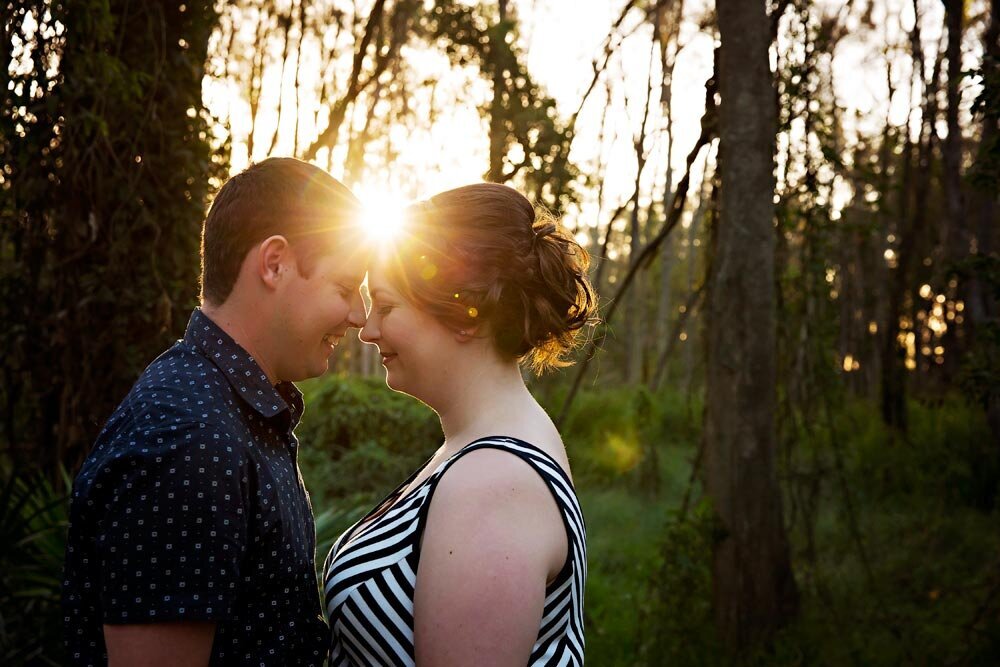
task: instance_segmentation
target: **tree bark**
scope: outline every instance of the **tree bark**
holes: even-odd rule
[[[913,60],[912,87],[922,86],[921,105],[910,110],[920,112],[921,131],[915,142],[910,135],[910,119],[901,130],[905,134],[898,199],[896,235],[899,239],[894,268],[890,266],[886,334],[882,341],[881,411],[884,424],[904,435],[909,427],[906,405],[907,385],[907,343],[902,343],[912,336],[917,346],[913,300],[911,290],[921,258],[926,254],[927,217],[929,172],[935,134],[933,130],[938,111],[936,101],[940,69],[940,57],[931,65],[931,77],[927,76],[927,64],[922,44],[918,6],[914,3],[917,19],[910,34],[911,55]],[[905,329],[901,321],[904,317],[909,321]]]
[[[959,121],[959,108],[961,101],[960,85],[962,80],[961,63],[961,43],[964,26],[964,0],[944,0],[948,37],[946,54],[947,62],[947,107],[946,112],[947,136],[943,143],[943,160],[944,164],[943,185],[948,214],[947,239],[947,252],[953,258],[961,257],[967,250],[968,243],[964,227],[963,202],[961,186],[962,137]]]
[[[969,239],[962,188],[962,147],[963,141],[959,118],[959,109],[961,102],[961,42],[964,29],[964,0],[944,0],[948,37],[946,53],[947,63],[947,104],[946,113],[947,135],[943,143],[942,153],[944,166],[942,181],[947,211],[946,227],[944,237],[945,245],[946,267],[950,274],[952,265],[964,257],[968,251]],[[950,382],[958,372],[958,361],[963,355],[963,341],[958,335],[958,325],[950,322],[942,342],[945,348],[944,379]],[[966,291],[967,285],[963,284],[959,288],[960,298],[967,301]]]
[[[713,546],[713,606],[719,632],[735,655],[767,641],[797,612],[798,595],[791,568],[775,464],[776,317],[774,275],[774,155],[776,147],[775,89],[769,65],[770,25],[764,2],[720,0],[717,5],[721,44],[719,51],[721,200],[717,242],[710,281],[707,336],[706,484],[723,531]]]
[[[974,231],[969,240],[968,257],[986,258],[993,256],[997,223],[996,166],[985,168],[993,173],[985,180],[992,183],[980,183],[973,193],[973,202],[970,207],[974,216]],[[967,281],[964,296],[966,300],[966,344],[971,348],[977,334],[1000,316],[996,294],[991,295],[988,283],[974,272]],[[990,0],[990,19],[984,35],[982,68],[984,76],[984,84],[995,100],[997,80],[995,75],[1000,59],[1000,0]],[[1000,139],[1000,119],[997,115],[997,109],[987,107],[983,111],[978,163],[982,159],[988,166],[991,154],[995,155],[997,143]],[[995,442],[1000,443],[1000,398],[995,391],[986,397],[985,411]]]
[[[489,168],[487,181],[500,183],[504,181],[503,162],[507,148],[507,139],[504,118],[506,80],[503,69],[498,62],[495,61],[493,75],[493,95],[490,108],[490,129]],[[505,39],[510,27],[505,25],[507,20],[507,0],[498,0],[498,24],[499,28],[494,34],[494,39],[501,41]],[[493,46],[494,53],[501,48],[500,43]]]
[[[679,26],[683,11],[683,0],[678,0],[669,8],[659,7],[656,21],[656,36],[660,51],[661,68],[660,105],[665,123],[665,131],[667,135],[665,181],[662,198],[664,215],[672,208],[673,190],[673,177],[672,166],[675,136],[672,109],[672,81],[679,37]],[[673,346],[673,341],[668,338],[671,328],[671,286],[670,281],[673,264],[673,258],[668,247],[661,255],[660,291],[656,323],[657,336],[656,357],[666,362],[666,351]],[[657,386],[666,369],[659,364],[650,371],[650,386]],[[653,206],[651,202],[649,209],[650,214],[646,219],[652,219]]]
[[[975,252],[983,256],[990,256],[995,251],[996,221],[996,192],[983,192],[980,200],[978,226],[975,233],[976,242]],[[987,62],[992,62],[995,69],[1000,61],[1000,0],[990,0],[990,22],[984,36],[984,68]],[[997,316],[995,299],[990,302],[981,283],[977,281],[977,291],[974,310],[969,313],[983,319]],[[1000,123],[994,113],[984,114],[981,144],[986,147],[993,146],[1000,138]]]

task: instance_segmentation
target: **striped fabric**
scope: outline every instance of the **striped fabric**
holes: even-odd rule
[[[587,571],[585,526],[576,494],[566,474],[552,458],[533,445],[510,437],[492,437],[474,441],[455,454],[403,499],[398,496],[419,473],[419,469],[365,517],[343,534],[331,549],[324,568],[325,607],[333,635],[329,665],[365,667],[414,665],[413,601],[419,558],[419,545],[435,485],[453,462],[467,453],[484,448],[505,450],[527,462],[545,481],[557,503],[567,531],[568,549],[566,564],[554,581],[547,587],[542,620],[528,663],[531,667],[584,665],[583,595]],[[379,510],[391,506],[389,510],[379,515]]]

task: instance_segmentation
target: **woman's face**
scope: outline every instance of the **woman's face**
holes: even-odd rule
[[[460,346],[456,333],[403,298],[387,279],[384,271],[375,266],[368,272],[368,285],[371,298],[371,305],[366,324],[360,334],[361,341],[378,346],[386,372],[386,383],[392,389],[412,396],[436,409],[439,397],[445,395],[454,367],[454,360]]]

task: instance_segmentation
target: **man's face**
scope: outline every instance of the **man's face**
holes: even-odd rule
[[[366,252],[345,247],[334,252],[323,254],[314,259],[308,277],[304,276],[299,261],[293,261],[281,284],[276,322],[274,370],[279,381],[297,381],[319,376],[328,371],[328,359],[348,328],[364,326],[365,312],[360,290],[367,266],[368,256]]]

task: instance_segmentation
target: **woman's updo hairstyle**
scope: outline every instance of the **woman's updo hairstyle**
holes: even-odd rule
[[[400,245],[386,266],[390,279],[413,304],[457,331],[485,325],[480,331],[491,336],[499,352],[529,365],[538,374],[550,369],[570,365],[563,357],[576,346],[578,331],[595,316],[596,297],[587,277],[589,255],[548,212],[536,212],[531,203],[514,189],[498,184],[482,183],[445,191],[407,209],[407,240]]]

